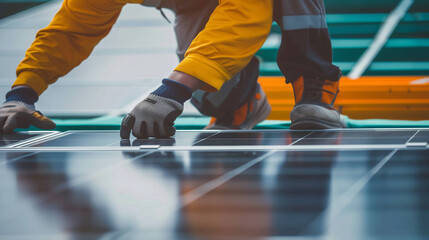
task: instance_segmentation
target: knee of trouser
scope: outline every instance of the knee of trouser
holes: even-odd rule
[[[231,114],[252,98],[256,90],[257,81],[259,74],[259,60],[254,56],[247,66],[230,80],[223,84],[220,90],[216,92],[207,92],[199,90],[194,93],[191,102],[202,114],[214,117],[221,118]]]

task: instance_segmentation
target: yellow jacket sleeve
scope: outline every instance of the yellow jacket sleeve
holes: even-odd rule
[[[185,55],[185,59],[177,66],[175,70],[183,72],[193,76],[218,89],[228,80],[246,66],[252,57],[259,49],[263,44],[269,33],[272,23],[273,0],[219,0],[219,5],[212,14],[204,30],[194,39]]]
[[[39,95],[52,83],[60,77],[66,74],[89,56],[95,46],[102,38],[106,36],[117,19],[123,6],[129,2],[141,2],[144,0],[130,0],[126,1],[116,0],[64,0],[62,6],[49,25],[37,33],[35,40],[27,51],[24,60],[17,66],[17,78],[13,85],[27,85],[33,88]]]
[[[39,95],[52,83],[66,74],[88,57],[97,43],[106,36],[118,17],[123,6],[128,3],[140,3],[144,0],[64,0],[62,7],[48,26],[37,33],[36,39],[27,51],[24,59],[17,67],[17,78],[13,85],[27,85],[33,88]],[[213,13],[205,29],[194,39],[183,61],[177,66],[176,70],[189,74],[209,84],[217,89],[245,66],[256,52],[262,45],[269,33],[272,20],[272,0],[220,0],[219,5]]]

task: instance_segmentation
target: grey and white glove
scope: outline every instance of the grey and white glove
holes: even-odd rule
[[[174,135],[176,130],[173,126],[176,119],[183,111],[183,105],[177,101],[152,94],[149,94],[149,96],[135,106],[131,112],[125,116],[122,122],[121,127],[120,135],[122,139],[126,139],[130,137],[131,130],[134,137],[141,139],[150,137],[163,138],[169,137]]]
[[[150,137],[163,138],[167,138],[174,135],[176,130],[173,126],[176,119],[182,112],[184,102],[190,99],[192,95],[192,90],[185,85],[176,81],[169,79],[163,79],[162,84],[160,87],[146,97],[143,101],[137,104],[131,112],[124,117],[121,126],[120,135],[122,139],[128,139],[130,136],[130,131],[137,138],[146,138]]]
[[[36,111],[34,105],[28,104],[18,101],[7,101],[0,106],[0,129],[2,133],[11,133],[14,129],[19,128],[27,128],[32,125],[38,128],[49,130],[55,128],[56,124],[50,119],[42,115],[40,112]]]

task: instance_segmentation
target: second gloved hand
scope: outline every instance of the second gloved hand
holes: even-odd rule
[[[175,119],[183,112],[183,105],[173,100],[165,98],[152,94],[150,94],[147,98],[135,106],[133,110],[128,114],[124,118],[121,125],[121,138],[125,139],[130,137],[130,130],[136,138],[156,137],[161,138],[171,136],[175,134],[175,128],[173,127]]]
[[[150,137],[165,138],[175,135],[174,121],[183,112],[183,103],[190,98],[192,94],[192,90],[180,83],[169,79],[164,79],[162,85],[156,90],[150,94],[141,102],[137,104],[131,112],[126,115],[122,121],[120,135],[122,139],[128,139],[131,133],[137,138],[146,138]]]

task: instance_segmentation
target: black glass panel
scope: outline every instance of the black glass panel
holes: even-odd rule
[[[0,151],[0,230],[0,239],[218,239],[286,239],[290,238],[321,239],[428,239],[429,207],[427,203],[429,188],[429,150],[421,147],[411,147],[406,150],[392,150],[375,151],[362,149],[354,151],[230,151],[137,151],[133,152],[107,151],[32,152]],[[128,146],[137,146],[143,144],[159,144],[163,146],[224,145],[231,141],[237,145],[256,144],[260,145],[303,144],[307,141],[322,141],[326,144],[333,145],[341,144],[343,140],[355,140],[364,144],[371,144],[380,140],[390,144],[398,139],[405,142],[427,137],[427,130],[396,130],[318,131],[311,132],[283,130],[279,131],[215,132],[179,131],[174,139],[152,139],[127,141]],[[117,131],[73,132],[67,137],[52,140],[53,147],[70,146],[98,146],[119,146],[121,142]]]

